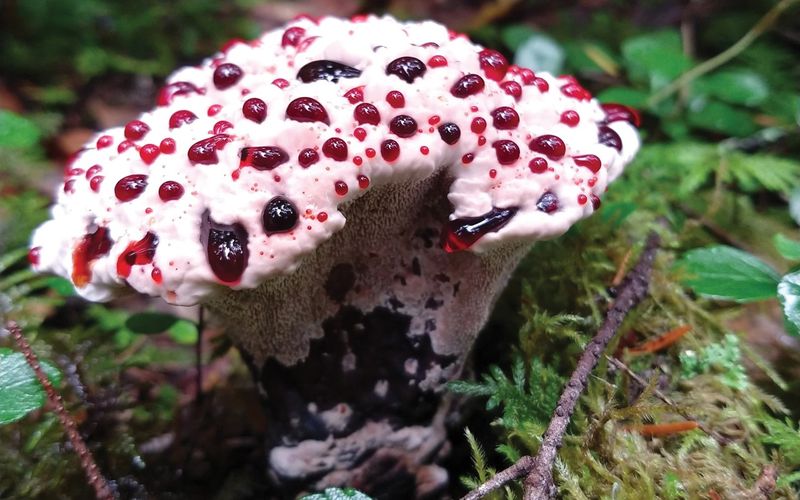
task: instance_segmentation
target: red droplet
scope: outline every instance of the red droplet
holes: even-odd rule
[[[438,55],[433,55],[428,61],[428,66],[434,68],[439,67],[443,67],[448,65],[448,61],[444,56]]]
[[[176,149],[176,144],[174,139],[170,138],[165,138],[160,142],[159,147],[160,151],[165,154],[173,154]]]
[[[420,153],[423,155],[428,155],[430,151],[428,147],[426,146],[421,146],[420,149]]]
[[[292,46],[293,47],[297,47],[300,42],[305,34],[305,29],[301,27],[289,27],[283,34],[281,42],[282,47]]]
[[[563,157],[566,152],[566,147],[562,139],[557,136],[548,134],[534,138],[529,144],[530,149],[546,156],[552,160],[557,160]]]
[[[441,119],[440,116],[436,115],[432,115],[428,120],[428,123],[431,125],[435,125],[439,123]]]
[[[157,104],[160,106],[166,106],[172,103],[174,97],[184,95],[195,93],[200,94],[204,94],[204,91],[201,90],[192,83],[183,81],[175,82],[165,85],[159,92],[157,99]]]
[[[323,144],[322,151],[325,156],[335,160],[336,161],[345,161],[348,156],[348,147],[346,142],[340,138],[334,137],[326,140]]]
[[[99,165],[93,165],[93,166],[89,168],[86,172],[85,176],[87,180],[90,179],[102,171],[102,167]]]
[[[318,121],[329,125],[329,118],[326,110],[319,101],[309,97],[300,97],[290,102],[286,110],[286,118],[300,122],[314,122]]]
[[[587,196],[583,194],[579,194],[577,198],[578,204],[581,205],[585,205],[588,201],[588,200]]]
[[[360,156],[354,156],[353,159],[353,163],[357,166],[358,166],[362,165],[363,161],[362,157]]]
[[[387,139],[382,142],[381,147],[381,155],[384,160],[388,162],[395,161],[399,157],[400,151],[400,146],[396,141],[391,139]]]
[[[144,265],[152,263],[159,241],[157,236],[153,232],[148,232],[142,239],[128,245],[125,249],[119,256],[117,260],[116,269],[118,276],[125,278],[129,278],[133,265]]]
[[[584,88],[576,82],[571,82],[564,85],[560,88],[561,92],[566,96],[570,98],[582,101],[589,100],[592,98],[591,94]]]
[[[518,113],[511,107],[504,106],[495,109],[491,113],[493,120],[493,126],[498,129],[503,130],[515,129],[519,124],[520,119]]]
[[[206,214],[204,218],[207,222],[202,225],[207,228],[203,233],[203,242],[206,247],[206,254],[209,265],[216,278],[226,284],[237,284],[245,270],[249,256],[247,232],[241,224],[237,223],[229,225],[216,223]]]
[[[464,98],[479,93],[484,90],[485,84],[483,78],[475,74],[467,74],[460,78],[451,88],[451,94],[458,98]]]
[[[601,201],[599,197],[594,194],[590,194],[590,198],[594,211],[598,210],[601,206]]]
[[[186,110],[178,110],[172,114],[169,120],[169,126],[170,130],[176,128],[181,127],[182,125],[191,123],[197,119],[196,115],[190,111]]]
[[[127,140],[120,142],[120,143],[117,148],[118,153],[122,153],[128,149],[132,147],[135,149],[135,145],[132,141]]]
[[[159,188],[159,196],[161,200],[165,202],[177,200],[181,198],[184,194],[184,190],[183,186],[179,183],[174,181],[165,181]]]
[[[490,232],[496,232],[506,225],[513,217],[517,213],[517,208],[513,207],[504,209],[494,208],[485,214],[475,217],[468,217],[452,220],[447,223],[443,231],[442,246],[446,253],[452,253],[465,250],[469,248],[483,236]]]
[[[616,121],[627,121],[637,127],[640,127],[640,117],[637,111],[625,105],[613,103],[601,104],[601,106],[606,114],[605,123],[610,123]]]
[[[123,202],[127,202],[139,197],[147,186],[147,180],[148,176],[140,174],[136,174],[126,176],[119,180],[115,186],[115,194],[118,199]]]
[[[139,149],[139,153],[140,157],[145,164],[151,165],[159,155],[160,151],[159,147],[154,144],[145,144]]]
[[[474,154],[470,153],[468,153],[463,155],[461,160],[463,164],[470,164],[474,159]]]
[[[417,134],[417,123],[411,116],[405,115],[397,115],[390,122],[389,128],[392,133],[402,138],[407,138]]]
[[[69,194],[75,193],[74,192],[74,187],[75,181],[76,180],[72,179],[65,182],[63,188],[64,193]]]
[[[474,117],[471,123],[471,129],[473,133],[479,134],[484,132],[486,128],[487,124],[486,120],[481,117]]]
[[[541,157],[537,157],[530,160],[529,164],[529,168],[533,173],[540,174],[546,172],[548,168],[548,161]]]
[[[301,150],[298,156],[298,162],[302,168],[306,168],[315,163],[319,162],[319,155],[316,150],[309,148]]]
[[[572,158],[576,165],[587,168],[594,173],[598,172],[602,166],[600,158],[592,154],[575,156]]]
[[[360,127],[354,129],[353,134],[356,139],[362,142],[364,141],[367,135],[367,134],[366,130]]]
[[[544,93],[549,91],[549,83],[544,79],[540,77],[537,77],[533,79],[532,84],[536,86],[540,92]]]
[[[487,140],[485,136],[481,135],[478,139],[478,146],[482,146],[486,144]]]
[[[489,49],[484,49],[479,52],[479,64],[485,75],[490,79],[497,81],[499,81],[503,79],[508,70],[509,65],[507,60],[502,54],[495,50]]]
[[[96,148],[98,149],[102,149],[111,146],[113,143],[113,138],[109,135],[103,135],[98,138],[96,144]]]
[[[527,68],[519,68],[518,73],[522,80],[524,85],[535,85],[537,77],[536,77],[534,72]]]
[[[337,181],[334,183],[335,191],[339,196],[343,196],[347,194],[348,190],[348,185],[343,181]]]
[[[90,187],[90,189],[94,192],[99,192],[100,186],[104,178],[104,176],[96,176],[91,178],[89,183]]]
[[[501,82],[500,86],[506,94],[510,95],[515,98],[516,101],[519,101],[522,95],[522,88],[520,84],[514,81]]]
[[[265,171],[273,170],[289,160],[289,155],[281,148],[274,146],[261,146],[257,147],[248,147],[242,148],[239,154],[240,158],[240,167],[252,167],[258,170]]]
[[[91,266],[96,259],[108,253],[112,245],[107,229],[103,227],[99,227],[95,232],[84,235],[80,242],[75,247],[72,254],[73,266],[71,276],[72,280],[76,287],[81,288],[87,285],[91,279]]]
[[[495,169],[490,169],[489,172],[489,176],[491,179],[495,179],[497,175],[497,170]]]
[[[366,124],[377,125],[380,123],[380,114],[377,108],[373,104],[367,103],[360,103],[355,107],[353,115],[356,121],[360,125]]]
[[[351,89],[346,92],[343,97],[345,97],[351,104],[355,104],[363,101],[364,97],[363,92],[364,86],[360,86]]]
[[[218,134],[211,137],[198,141],[189,148],[187,155],[191,164],[204,164],[206,165],[215,164],[219,161],[217,153],[217,149],[223,149],[225,145],[232,140],[230,136],[226,134]]]
[[[215,70],[212,77],[215,87],[220,90],[224,90],[230,88],[240,81],[244,74],[242,70],[238,65],[230,63],[225,63],[218,66]]]
[[[40,255],[41,247],[33,247],[28,251],[27,258],[28,261],[31,266],[37,266],[40,261]]]
[[[222,134],[227,130],[233,128],[233,124],[226,120],[222,120],[215,123],[213,127],[213,134]]]
[[[370,181],[368,177],[362,174],[360,174],[356,177],[360,189],[366,189],[370,186]]]
[[[573,127],[577,126],[580,121],[580,115],[576,111],[572,110],[567,110],[562,113],[560,119],[561,123],[563,123],[568,126]]]
[[[132,120],[126,124],[124,130],[124,134],[126,138],[132,141],[138,140],[142,138],[150,131],[150,127],[145,123],[139,120]]]
[[[161,270],[157,267],[154,267],[151,272],[151,277],[154,282],[155,283],[160,285],[163,281],[163,278]]]
[[[276,78],[271,82],[272,84],[280,89],[285,89],[289,87],[290,83],[288,80],[281,78]]]
[[[257,123],[262,123],[265,119],[267,115],[267,105],[262,99],[253,97],[246,100],[243,104],[242,111],[245,118]]]
[[[209,106],[207,110],[207,116],[212,117],[219,113],[221,111],[222,107],[222,106],[218,104],[214,104],[210,106]]]
[[[319,222],[325,222],[328,218],[328,214],[325,212],[320,212],[316,217]]]
[[[365,153],[368,158],[373,158],[376,156],[376,152],[375,149],[371,148],[366,148],[365,151]]]
[[[387,93],[386,98],[387,103],[394,108],[402,108],[405,104],[405,100],[404,96],[401,92],[394,90]]]
[[[622,142],[621,138],[618,133],[608,126],[603,125],[598,128],[598,142],[605,145],[616,149],[621,152],[622,146]]]
[[[515,163],[519,158],[520,154],[520,150],[517,144],[510,140],[498,140],[491,145],[495,149],[498,162],[502,165],[509,165]]]
[[[547,213],[551,213],[556,211],[559,207],[558,197],[554,193],[550,192],[545,192],[540,198],[537,202],[536,206],[538,210]]]

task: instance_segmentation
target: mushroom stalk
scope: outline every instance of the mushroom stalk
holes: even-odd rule
[[[406,498],[426,496],[446,486],[447,472],[433,465],[447,447],[444,421],[450,401],[443,386],[461,373],[467,355],[499,293],[528,246],[511,243],[480,255],[470,252],[446,253],[440,242],[450,208],[446,198],[450,180],[442,174],[424,180],[389,186],[368,193],[343,209],[348,224],[308,257],[293,274],[275,278],[257,289],[219,294],[207,305],[225,325],[251,368],[264,400],[269,419],[269,471],[278,483],[291,489],[299,484],[312,489],[349,485],[368,491],[394,494]]]

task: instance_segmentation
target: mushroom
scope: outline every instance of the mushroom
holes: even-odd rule
[[[127,125],[100,133],[69,163],[51,218],[35,231],[30,258],[35,269],[70,277],[79,294],[90,300],[108,300],[127,288],[181,305],[203,303],[227,330],[253,372],[269,417],[269,468],[272,479],[287,490],[352,484],[369,491],[389,487],[419,495],[443,487],[447,476],[435,463],[446,450],[445,418],[451,405],[443,385],[461,373],[473,342],[512,271],[534,241],[558,236],[600,207],[600,197],[638,150],[637,113],[622,105],[601,105],[571,77],[557,77],[510,65],[499,52],[484,48],[434,22],[400,22],[390,17],[361,16],[350,20],[303,17],[252,42],[234,42],[200,66],[178,69],[158,95],[158,106]]]

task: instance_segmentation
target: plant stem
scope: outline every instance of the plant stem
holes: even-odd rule
[[[664,87],[649,97],[647,101],[647,106],[652,108],[690,83],[697,78],[712,71],[728,62],[743,52],[760,36],[771,28],[783,12],[797,4],[800,0],[781,0],[766,13],[745,35],[727,49],[715,56],[692,68]]]
[[[33,370],[46,393],[48,402],[58,417],[74,449],[78,456],[89,483],[94,489],[97,500],[108,500],[116,498],[111,488],[99,469],[91,452],[78,432],[76,423],[64,406],[63,400],[43,371],[37,357],[22,333],[21,329],[16,322],[10,321],[5,325],[22,352],[28,364]]]

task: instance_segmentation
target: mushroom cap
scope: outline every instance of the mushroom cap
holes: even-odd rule
[[[35,231],[31,245],[37,256],[34,268],[71,278],[82,297],[104,301],[126,286],[177,304],[194,304],[214,293],[219,287],[254,288],[274,276],[292,272],[303,259],[347,223],[340,208],[368,190],[442,174],[452,179],[447,196],[453,207],[450,226],[480,227],[479,218],[505,212],[504,219],[461,246],[445,245],[445,249],[484,252],[501,245],[556,237],[595,210],[609,182],[619,175],[639,149],[635,112],[619,105],[603,107],[571,77],[556,77],[509,65],[499,53],[484,48],[434,22],[400,22],[390,17],[369,16],[350,19],[302,17],[251,42],[234,42],[200,66],[178,69],[158,96],[158,106],[126,125],[98,133],[69,163],[50,219]]]

